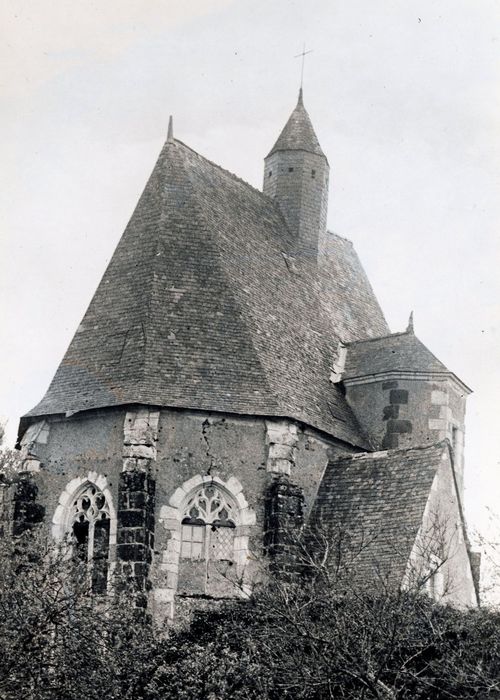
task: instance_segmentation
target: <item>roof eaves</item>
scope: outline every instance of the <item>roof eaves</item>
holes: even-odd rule
[[[297,148],[293,148],[293,149],[280,146],[272,148],[265,158],[266,160],[275,153],[280,152],[286,152],[292,150],[295,152],[300,152],[307,153],[318,156],[323,157],[326,161],[329,166],[328,158],[323,152],[319,153],[311,149],[303,148],[304,147]]]
[[[388,378],[432,380],[438,378],[448,378],[455,382],[466,394],[470,394],[474,391],[469,387],[454,373],[450,371],[444,371],[432,370],[428,371],[416,370],[385,370],[376,373],[343,377],[342,381],[346,386],[351,385],[367,384],[376,381],[381,381]]]
[[[329,464],[334,464],[344,462],[373,460],[390,458],[394,458],[398,455],[402,455],[428,451],[436,451],[441,447],[441,454],[449,443],[449,439],[445,439],[430,445],[420,445],[397,449],[385,450],[381,450],[373,452],[358,453],[341,455],[334,459],[329,461]]]
[[[368,343],[372,343],[390,338],[393,338],[402,336],[409,335],[407,331],[402,331],[404,332],[390,333],[385,335],[368,338],[347,342],[345,344],[346,346],[350,346]]]

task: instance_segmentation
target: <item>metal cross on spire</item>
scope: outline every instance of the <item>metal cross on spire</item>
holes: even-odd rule
[[[305,60],[305,56],[310,53],[314,51],[312,50],[305,51],[306,47],[305,42],[303,45],[303,51],[294,57],[296,58],[298,57],[302,57],[301,70],[301,78],[300,87],[302,90],[303,84],[304,66]]]

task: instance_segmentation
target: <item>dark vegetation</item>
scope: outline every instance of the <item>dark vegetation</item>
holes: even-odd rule
[[[337,566],[334,573],[320,564],[303,579],[276,573],[257,589],[251,599],[223,603],[209,611],[199,612],[188,629],[156,631],[148,617],[134,605],[134,595],[125,582],[118,582],[112,595],[90,596],[86,567],[33,530],[17,538],[3,538],[0,554],[0,699],[11,700],[211,700],[360,698],[432,699],[500,697],[500,613],[487,610],[460,611],[434,603],[421,593],[380,588],[375,593],[353,585]]]

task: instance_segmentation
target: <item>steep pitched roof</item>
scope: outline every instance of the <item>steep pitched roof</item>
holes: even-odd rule
[[[358,573],[369,578],[379,575],[400,582],[403,577],[423,516],[434,478],[444,458],[450,457],[446,441],[431,446],[343,456],[328,463],[311,516],[311,522],[333,531],[341,531],[357,554],[356,564]]]
[[[172,137],[165,145],[145,189],[89,307],[43,400],[29,413],[28,417],[134,403],[294,418],[358,446],[367,445],[339,388],[329,382],[330,368],[339,339],[348,340],[387,332],[387,325],[350,242],[331,234],[329,255],[320,265],[288,255],[292,242],[280,210],[272,200],[223,169],[211,163]]]
[[[377,338],[371,338],[348,343],[348,348],[345,369],[343,376],[344,380],[395,371],[402,372],[407,371],[411,372],[434,373],[451,375],[450,370],[432,354],[424,344],[410,330],[403,333],[397,333]]]
[[[309,116],[304,106],[302,89],[301,87],[297,104],[289,118],[277,140],[267,157],[278,151],[295,150],[301,150],[305,151],[326,157],[321,148],[313,127]]]

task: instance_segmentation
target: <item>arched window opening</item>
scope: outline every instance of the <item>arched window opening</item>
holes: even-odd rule
[[[91,580],[91,588],[93,593],[105,593],[107,589],[107,584],[109,565],[110,517],[109,506],[103,493],[94,484],[88,484],[74,500],[71,509],[71,529],[73,540],[74,551],[78,559],[88,564]]]
[[[234,533],[235,529],[234,508],[223,492],[213,484],[209,483],[198,490],[188,501],[184,510],[182,522],[181,545],[181,557],[187,559],[221,561],[233,561],[234,555]]]

